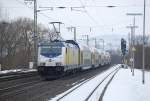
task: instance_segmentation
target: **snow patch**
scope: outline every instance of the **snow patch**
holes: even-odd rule
[[[0,71],[0,76],[1,74],[14,73],[25,73],[29,72],[38,71],[35,69],[15,69],[11,70],[6,70]]]

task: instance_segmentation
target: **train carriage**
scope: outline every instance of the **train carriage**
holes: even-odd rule
[[[99,50],[98,49],[99,55],[99,64],[100,66],[104,66],[105,64],[104,65],[105,61],[105,56],[103,51]]]
[[[99,66],[99,53],[97,49],[93,47],[91,49],[92,55],[91,60],[92,60],[91,64],[92,62],[92,67],[94,67],[95,68]]]
[[[81,44],[79,44],[80,50],[80,65],[83,70],[88,69],[92,67],[91,62],[91,51],[88,46]]]

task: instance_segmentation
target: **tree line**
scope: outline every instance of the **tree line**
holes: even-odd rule
[[[135,40],[135,46],[134,46],[136,50],[135,51],[134,53],[135,55],[134,59],[135,57],[135,68],[142,69],[142,66],[143,62],[142,64],[143,60],[142,62],[143,56],[143,40],[142,36],[137,36]],[[150,37],[147,36],[145,39],[145,45],[146,43],[145,48],[145,69],[150,69],[150,60],[149,62],[150,58],[150,42],[149,44],[150,40],[149,42]],[[130,60],[131,56],[131,52],[129,52],[127,56],[128,64],[131,65],[131,61]],[[129,47],[129,50],[131,50],[131,47]]]
[[[6,69],[21,68],[27,68],[29,63],[29,62],[33,61],[34,47],[33,48],[34,41],[34,37],[33,33],[34,29],[34,23],[32,19],[28,18],[19,18],[15,20],[10,21],[12,22],[0,21],[0,64],[2,65],[2,69]],[[46,34],[51,41],[52,39],[52,38],[57,36],[58,35],[54,31],[44,27],[42,24],[38,24],[38,35],[39,40],[42,40]]]

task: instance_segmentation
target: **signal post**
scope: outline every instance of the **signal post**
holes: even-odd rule
[[[122,56],[122,60],[123,64],[125,64],[125,60],[126,50],[126,41],[123,37],[121,40],[121,46]]]

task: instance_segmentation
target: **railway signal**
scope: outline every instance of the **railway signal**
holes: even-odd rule
[[[121,41],[121,49],[123,56],[126,54],[126,40],[122,38]]]
[[[122,63],[125,64],[125,60],[126,50],[126,40],[122,38],[121,41],[121,49],[123,57],[122,58]]]

